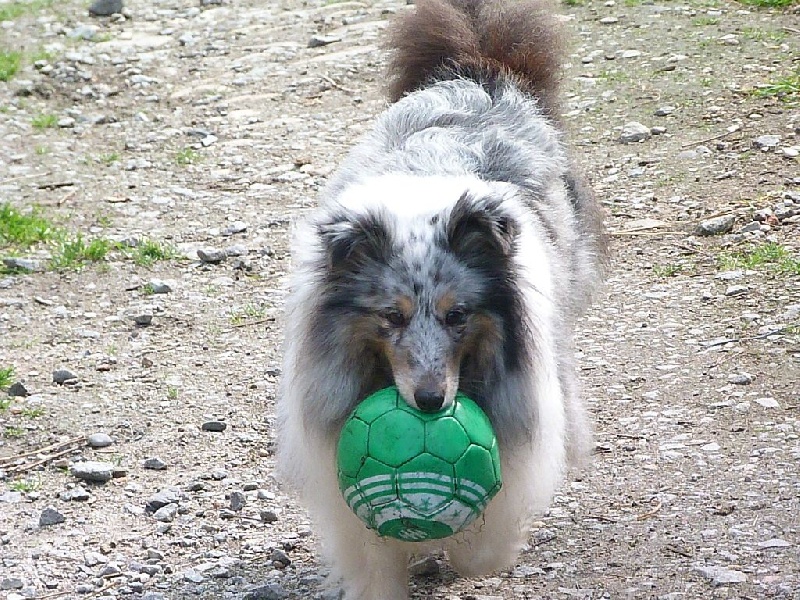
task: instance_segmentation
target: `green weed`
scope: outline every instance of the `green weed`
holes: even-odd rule
[[[241,309],[235,312],[229,317],[230,321],[233,325],[239,325],[251,319],[262,319],[266,314],[266,308],[262,306],[252,304],[248,304]]]
[[[785,102],[790,102],[800,98],[800,69],[793,74],[778,79],[762,87],[757,88],[754,93],[758,97],[770,97],[774,96]]]
[[[13,491],[26,493],[34,491],[40,488],[41,484],[39,481],[22,480],[18,480],[10,483],[9,488]]]
[[[6,367],[4,368],[0,368],[0,389],[6,388],[12,383],[14,375],[14,367]]]
[[[48,153],[50,149],[46,146],[37,146],[35,149],[35,154],[38,155],[44,155]]]
[[[679,264],[668,264],[664,265],[654,265],[653,270],[654,274],[659,277],[666,278],[674,277],[683,271],[683,266]]]
[[[167,395],[168,399],[172,400],[176,400],[178,398],[179,394],[178,390],[176,387],[172,386],[168,386],[167,393]]]
[[[21,63],[22,53],[15,51],[0,51],[0,81],[5,82],[9,81],[16,73],[19,69]]]
[[[34,128],[39,129],[53,128],[57,126],[58,121],[58,117],[53,114],[41,114],[32,118],[31,124]]]
[[[21,428],[13,426],[6,426],[4,436],[8,438],[20,438],[25,434],[25,430]]]
[[[176,153],[175,160],[176,163],[181,166],[185,166],[191,164],[193,164],[198,161],[200,157],[199,153],[190,147],[186,147]]]
[[[74,239],[68,239],[61,242],[51,259],[50,266],[56,270],[77,269],[89,262],[97,262],[103,260],[112,248],[112,244],[109,240],[102,238],[94,239],[87,243],[79,233]]]
[[[708,26],[715,25],[719,23],[719,18],[706,16],[702,16],[696,18],[692,20],[692,25],[698,27]]]
[[[44,408],[40,407],[28,407],[22,409],[20,414],[24,417],[32,419],[39,418],[45,414]]]
[[[21,16],[33,13],[45,8],[48,8],[54,4],[56,0],[33,0],[29,2],[14,1],[0,6],[0,22],[5,21],[12,21]]]
[[[52,239],[58,235],[58,231],[49,220],[41,216],[39,211],[35,208],[24,214],[7,203],[0,203],[0,247],[16,246],[22,248],[27,248],[35,244]]]
[[[103,154],[98,157],[98,161],[107,166],[109,166],[120,160],[120,155],[116,152],[111,152],[109,153]]]
[[[135,263],[141,266],[149,266],[158,261],[167,260],[176,258],[177,254],[173,248],[167,245],[151,240],[144,240],[132,249],[132,256]]]
[[[800,275],[800,257],[795,256],[782,245],[772,242],[768,242],[742,251],[725,253],[718,257],[718,265],[720,269],[726,270],[767,268],[780,274]]]
[[[788,7],[799,2],[800,0],[739,0],[741,3],[762,8],[781,8]]]

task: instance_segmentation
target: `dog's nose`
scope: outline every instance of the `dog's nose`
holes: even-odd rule
[[[441,408],[444,402],[444,395],[440,392],[428,390],[419,390],[414,393],[414,398],[418,408],[424,412],[436,412]]]

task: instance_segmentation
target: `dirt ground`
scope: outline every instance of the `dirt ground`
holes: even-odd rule
[[[291,222],[311,207],[326,177],[383,106],[383,30],[394,13],[409,9],[404,0],[125,1],[125,17],[90,18],[84,3],[38,1],[0,26],[0,48],[23,51],[22,67],[0,90],[0,200],[23,210],[32,206],[73,235],[118,242],[103,259],[78,268],[48,268],[59,249],[44,243],[21,252],[42,267],[31,274],[7,266],[0,278],[0,369],[11,367],[30,395],[4,398],[0,404],[0,598],[297,598],[324,598],[312,524],[273,476],[274,400],[280,373],[282,309]],[[727,0],[584,2],[559,5],[571,43],[564,79],[565,117],[575,151],[607,211],[614,254],[605,297],[584,321],[578,341],[587,397],[598,426],[594,468],[563,488],[514,569],[486,579],[461,580],[440,560],[437,573],[412,579],[413,597],[449,600],[651,598],[662,600],[800,598],[800,95],[796,94],[800,61],[800,11],[760,9]],[[112,478],[104,483],[82,482],[70,467],[81,460],[108,462]],[[172,254],[148,264],[133,257],[147,240]],[[721,235],[698,235],[698,226],[711,217],[728,218]],[[106,433],[112,444],[91,449],[85,436]],[[53,383],[57,369],[70,370],[65,384]],[[0,258],[21,253],[6,245]]]

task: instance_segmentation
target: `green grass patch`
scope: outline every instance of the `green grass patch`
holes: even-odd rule
[[[800,0],[739,0],[742,4],[764,8],[784,8],[800,3]]]
[[[782,245],[772,242],[768,242],[742,251],[724,253],[718,257],[718,265],[720,269],[726,270],[766,268],[780,274],[800,275],[800,257],[794,255]]]
[[[17,480],[10,483],[9,488],[13,491],[26,493],[38,490],[42,484],[38,481],[24,480]]]
[[[103,154],[98,157],[98,161],[107,166],[109,166],[120,160],[120,155],[116,152],[111,152],[109,153]]]
[[[137,265],[144,266],[149,266],[158,261],[169,260],[177,257],[177,252],[171,246],[147,239],[143,241],[133,248],[127,251]]]
[[[58,121],[58,117],[53,114],[40,114],[32,118],[31,122],[32,126],[36,129],[40,129],[53,128],[57,126]]]
[[[13,51],[0,51],[0,81],[5,82],[9,81],[18,71],[21,63],[22,56],[21,52]]]
[[[27,248],[41,242],[51,240],[59,235],[59,230],[35,208],[28,212],[23,213],[7,203],[0,203],[0,248],[8,247]]]
[[[19,438],[25,435],[25,430],[21,428],[13,426],[6,426],[4,433],[5,438]]]
[[[200,154],[190,147],[186,147],[176,153],[175,157],[175,161],[178,165],[185,166],[197,162],[200,158]]]
[[[14,367],[5,367],[0,369],[0,389],[4,389],[11,385],[14,375]]]
[[[664,265],[653,265],[653,271],[656,276],[664,278],[670,278],[676,276],[683,271],[683,266],[679,264],[668,264]]]
[[[33,0],[28,2],[15,1],[0,5],[0,21],[12,21],[21,16],[33,13],[43,9],[48,8],[55,4],[56,0]]]
[[[40,407],[28,407],[22,409],[20,413],[22,416],[31,419],[39,418],[45,414],[44,408]]]
[[[58,270],[76,269],[90,262],[98,262],[102,260],[106,257],[113,246],[112,242],[103,238],[99,238],[86,242],[79,233],[75,238],[61,241],[57,249],[53,254],[50,263],[51,268]]]
[[[757,88],[754,93],[758,97],[764,98],[767,97],[776,97],[782,101],[787,102],[792,102],[800,99],[800,69],[794,73],[775,80],[764,86]]]
[[[787,32],[775,30],[767,30],[751,27],[746,27],[741,29],[741,34],[744,38],[761,42],[770,42],[777,43],[785,40],[788,35]]]
[[[257,320],[265,317],[266,313],[266,308],[262,306],[252,304],[248,304],[241,309],[236,311],[230,315],[230,322],[234,325],[240,325],[250,320]]]

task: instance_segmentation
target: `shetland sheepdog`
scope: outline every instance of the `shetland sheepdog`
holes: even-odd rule
[[[532,518],[546,509],[569,466],[582,460],[592,443],[591,425],[579,397],[573,346],[574,327],[601,282],[606,247],[600,209],[566,151],[557,98],[560,51],[554,20],[538,0],[418,0],[412,10],[397,17],[390,30],[390,105],[377,119],[373,129],[354,147],[324,189],[317,209],[297,227],[286,319],[283,377],[278,409],[278,469],[309,508],[331,569],[331,583],[342,588],[347,600],[407,600],[409,556],[443,548],[457,572],[472,577],[512,566],[527,537]],[[337,487],[336,444],[344,420],[369,393],[395,384],[405,402],[423,411],[437,411],[451,404],[458,389],[475,400],[489,416],[499,442],[504,484],[483,515],[464,531],[432,545],[381,538],[363,525],[347,506]]]

